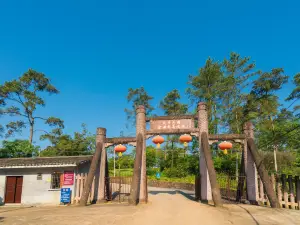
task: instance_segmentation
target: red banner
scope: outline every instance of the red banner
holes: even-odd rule
[[[64,174],[64,180],[63,185],[73,185],[74,183],[74,172],[70,171],[65,171]]]

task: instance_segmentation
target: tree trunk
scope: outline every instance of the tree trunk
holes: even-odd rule
[[[277,163],[277,151],[278,149],[276,143],[274,146],[274,163],[276,174],[278,170]]]
[[[30,123],[30,132],[29,141],[31,145],[33,143],[33,139],[34,127],[34,122]]]
[[[132,205],[137,205],[139,202],[140,189],[141,173],[142,162],[143,146],[143,136],[140,134],[138,134],[137,140],[136,155],[134,164],[134,168],[132,181],[130,194],[129,203]]]
[[[209,179],[211,184],[212,196],[214,203],[215,206],[218,207],[222,207],[222,203],[220,190],[218,185],[217,182],[216,174],[214,166],[212,159],[211,153],[209,148],[208,137],[207,133],[205,132],[203,132],[201,136],[201,139],[203,151],[206,163],[209,176]]]
[[[275,141],[274,142],[273,148],[274,154],[274,165],[276,173],[277,173],[278,169],[277,164],[277,153],[278,147]],[[272,116],[268,117],[270,118],[272,128],[273,138],[274,140],[275,138],[275,127],[274,125]]]
[[[259,175],[264,185],[264,188],[266,192],[272,208],[280,208],[280,205],[270,180],[270,178],[264,166],[263,161],[259,155],[254,142],[253,138],[249,138],[247,142],[248,146],[249,149],[256,165]]]

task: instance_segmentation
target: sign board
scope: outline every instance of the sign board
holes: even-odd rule
[[[160,172],[157,172],[156,174],[156,178],[159,179],[161,179],[159,178],[161,177]]]
[[[59,202],[64,203],[71,203],[71,189],[69,188],[61,188],[61,201]]]
[[[154,120],[150,121],[150,129],[153,130],[158,130],[183,129],[190,129],[194,128],[194,121],[191,119],[179,119],[177,120]]]
[[[64,172],[63,185],[73,185],[74,183],[74,172],[72,171],[66,171]]]

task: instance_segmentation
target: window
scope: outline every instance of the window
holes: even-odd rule
[[[37,175],[37,180],[42,180],[42,175],[43,174],[39,173]]]
[[[58,172],[55,172],[51,174],[51,187],[49,188],[54,189],[60,189],[62,187],[63,179],[63,174]]]

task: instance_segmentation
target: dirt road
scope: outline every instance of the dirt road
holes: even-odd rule
[[[211,206],[189,200],[187,195],[179,194],[175,192],[152,191],[149,195],[149,204],[135,207],[116,204],[112,204],[94,205],[86,207],[71,206],[67,207],[44,207],[18,208],[0,207],[0,224],[7,224],[24,225],[28,224],[35,225],[51,225],[49,224],[62,225],[70,224],[79,225],[89,225],[93,224],[98,225],[108,225],[112,224],[117,225],[184,225],[212,225],[217,224],[224,225],[228,224],[245,225],[271,225],[282,224],[286,225],[293,224],[300,224],[300,212],[295,210],[274,210],[267,208],[245,205],[238,205],[226,204],[224,209],[217,209]]]

